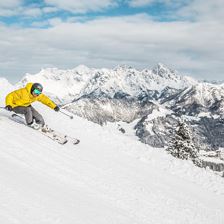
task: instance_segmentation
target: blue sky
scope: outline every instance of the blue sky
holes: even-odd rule
[[[41,22],[46,21],[55,17],[60,18],[65,21],[71,17],[75,16],[80,17],[80,21],[83,21],[95,19],[98,17],[110,17],[134,15],[138,14],[145,13],[153,17],[154,20],[161,21],[185,20],[185,18],[177,18],[173,17],[174,12],[189,4],[191,0],[184,0],[180,3],[166,4],[162,1],[150,1],[153,3],[149,4],[143,3],[138,6],[132,6],[130,1],[112,1],[116,4],[98,10],[94,9],[87,11],[80,12],[79,10],[70,10],[59,8],[55,8],[55,4],[49,4],[42,0],[25,0],[21,1],[21,5],[22,9],[38,9],[43,10],[47,8],[52,9],[52,12],[42,13],[35,15],[35,11],[33,16],[28,16],[21,13],[9,16],[0,15],[0,21],[8,25],[18,24],[24,27],[32,27],[33,22]]]
[[[91,67],[106,67],[111,68],[121,63],[129,64],[139,69],[150,68],[158,62],[162,62],[184,74],[188,74],[200,79],[222,79],[224,67],[222,62],[224,57],[223,28],[224,18],[223,14],[224,8],[222,0],[185,0],[181,1],[175,0],[94,0],[90,1],[86,0],[79,1],[75,0],[8,0],[0,3],[0,51],[5,53],[0,56],[0,76],[4,76],[13,82],[18,81],[26,72],[35,73],[46,67],[56,67],[64,69],[72,68],[80,64],[84,64]]]

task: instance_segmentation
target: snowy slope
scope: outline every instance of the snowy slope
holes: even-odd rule
[[[0,102],[4,102],[5,96],[10,92],[8,91],[12,91],[14,88],[8,81],[7,79],[0,77]]]
[[[137,141],[129,136],[121,135],[119,131],[100,126],[78,117],[72,121],[53,111],[37,103],[35,107],[44,115],[46,121],[52,128],[59,129],[63,132],[81,139],[80,145],[74,146],[69,144],[62,146],[35,131],[13,121],[9,119],[9,114],[1,110],[0,114],[0,223],[5,224],[20,223],[25,224],[112,224],[154,224],[180,223],[203,224],[224,224],[223,206],[224,202],[224,180],[210,171],[197,168],[188,161],[180,161],[168,155],[162,150],[154,149]]]
[[[184,105],[182,104],[188,105],[193,103],[194,102],[201,105],[205,107],[208,107],[215,103],[217,101],[219,101],[223,99],[224,95],[224,86],[222,85],[218,85],[207,83],[198,83],[197,85],[190,87],[187,88],[179,94],[171,101],[169,103],[177,104]]]

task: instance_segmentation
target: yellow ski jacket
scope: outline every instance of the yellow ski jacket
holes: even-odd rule
[[[35,97],[31,94],[31,90],[33,83],[28,83],[25,87],[14,91],[10,93],[6,96],[6,106],[9,105],[13,108],[20,106],[26,106],[24,107],[30,106],[32,102],[38,101],[44,104],[53,109],[57,106],[54,102],[49,99],[46,95],[42,94],[38,95],[40,96]]]

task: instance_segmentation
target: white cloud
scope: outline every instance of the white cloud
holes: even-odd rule
[[[176,10],[168,13],[169,16],[178,20],[182,19],[197,20],[219,20],[224,21],[224,1],[222,0],[194,0],[188,1],[182,0],[184,1],[174,0],[132,0],[128,1],[129,6],[134,7],[142,7],[154,4],[155,3],[159,3],[168,6],[175,9]],[[180,9],[176,9],[177,7]]]
[[[20,6],[10,9],[0,9],[0,16],[7,17],[16,16],[20,16],[21,18],[26,17],[39,17],[44,13],[43,10],[37,7],[27,7]]]
[[[42,9],[44,13],[53,13],[58,11],[58,8],[54,7],[45,7]]]
[[[89,11],[100,11],[106,8],[116,6],[117,4],[115,0],[94,0],[88,1],[90,0],[85,0],[79,1],[81,0],[43,0],[48,4],[57,7],[61,9],[73,12],[80,13],[85,13]]]
[[[53,18],[48,20],[49,24],[49,25],[54,26],[61,25],[59,24],[63,23],[62,19],[60,18]]]
[[[8,17],[11,16],[18,14],[17,13],[18,8],[20,8],[22,4],[22,0],[8,0],[6,1],[0,1],[0,16]]]
[[[15,12],[12,10],[8,9],[4,9],[0,8],[0,16],[7,17],[15,15]]]
[[[193,18],[197,20],[219,20],[220,22],[224,22],[224,4],[223,0],[193,0],[186,6],[180,9],[179,13],[178,11],[178,16]]]
[[[0,6],[1,10],[3,7],[4,9],[13,8],[18,6],[22,4],[22,0],[5,0],[7,1],[4,0],[2,1],[0,1]]]
[[[43,12],[42,11],[40,8],[25,8],[23,11],[23,16],[33,17],[37,17],[41,16]]]
[[[155,2],[155,0],[131,0],[129,3],[130,6],[133,7],[140,7],[149,5]]]
[[[18,0],[11,0],[8,2],[9,1],[0,2],[0,16],[7,17],[13,16],[28,17],[40,17],[44,14],[53,13],[58,11],[59,9],[55,7],[46,7],[48,6],[41,8],[38,4],[24,5],[23,6],[22,1]]]
[[[46,27],[55,26],[57,26],[63,23],[63,20],[59,17],[55,17],[47,20],[40,21],[36,21],[31,24],[33,28],[37,28],[41,29],[41,28],[45,27],[46,30]]]
[[[159,3],[168,5],[175,4],[175,5],[177,4],[179,5],[183,3],[183,2],[178,1],[180,0],[131,0],[129,1],[128,2],[129,6],[134,7],[142,7],[154,4],[155,3]]]
[[[45,21],[35,21],[31,23],[31,26],[34,28],[48,27],[50,25],[48,20],[43,20]]]
[[[59,19],[52,20],[53,27],[46,29],[26,29],[0,26],[0,51],[5,53],[0,55],[0,71],[1,75],[8,74],[17,74],[17,78],[27,72],[37,72],[40,68],[48,66],[54,66],[62,68],[72,68],[79,64],[84,64],[95,67],[112,67],[123,62],[140,68],[149,67],[160,61],[182,71],[192,72],[193,75],[205,78],[222,78],[224,67],[223,61],[224,55],[224,31],[222,22],[197,22],[193,23],[189,22],[156,22],[146,15],[144,14],[133,16],[125,17],[103,18],[81,23],[77,22],[63,22]]]
[[[118,6],[118,1],[120,0],[114,1],[116,0],[81,0],[83,1],[77,0],[44,0],[45,4],[45,7],[41,7],[37,4],[33,4],[25,5],[21,4],[24,2],[21,0],[10,0],[6,1],[0,2],[0,16],[6,17],[15,16],[22,16],[37,17],[47,13],[53,13],[62,10],[71,11],[69,12],[79,13],[83,14],[88,12],[95,11],[93,12],[101,11],[110,7],[113,7]]]

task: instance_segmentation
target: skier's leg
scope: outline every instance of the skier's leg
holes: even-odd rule
[[[45,122],[41,114],[31,106],[32,114],[33,118],[36,122],[36,123],[41,125],[42,126],[46,125],[45,124]]]
[[[26,123],[29,125],[33,123],[33,117],[32,113],[31,106],[26,107],[22,106],[18,106],[18,107],[13,108],[13,110],[15,113],[22,114],[25,116]]]

